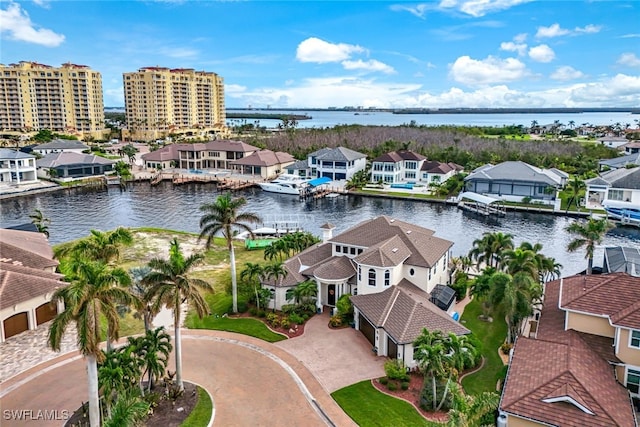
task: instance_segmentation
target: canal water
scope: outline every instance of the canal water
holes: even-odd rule
[[[302,203],[295,196],[266,193],[258,189],[250,189],[237,194],[247,198],[246,210],[258,213],[267,224],[274,220],[296,222],[306,231],[321,236],[320,226],[328,221],[335,225],[334,235],[364,220],[381,215],[387,215],[434,230],[436,236],[453,241],[453,254],[457,256],[467,254],[475,239],[481,238],[482,233],[499,231],[512,234],[516,244],[525,241],[542,243],[545,255],[553,257],[562,264],[564,276],[585,270],[586,264],[583,251],[568,253],[565,249],[572,238],[564,229],[573,219],[551,215],[509,212],[505,218],[489,221],[451,206],[425,202],[346,195]],[[49,227],[51,243],[55,244],[86,236],[91,229],[110,230],[119,226],[132,227],[153,227],[199,232],[200,205],[214,201],[218,194],[213,184],[197,184],[174,187],[168,181],[152,187],[147,183],[131,184],[126,192],[116,188],[101,190],[74,189],[2,200],[0,207],[0,225],[5,226],[30,222],[29,215],[37,208],[52,221]],[[619,245],[640,247],[640,228],[617,228],[606,235],[603,245]],[[595,265],[602,265],[602,248],[596,252]]]

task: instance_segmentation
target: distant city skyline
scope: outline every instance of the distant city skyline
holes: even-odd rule
[[[86,65],[102,74],[105,107],[124,106],[122,74],[150,66],[185,68],[215,72],[224,78],[227,108],[320,108],[352,106],[387,108],[459,108],[640,107],[640,3],[633,1],[444,0],[413,3],[382,1],[337,1],[311,2],[147,0],[109,1],[33,1],[5,1],[0,7],[1,63],[33,61],[57,67],[66,62]]]

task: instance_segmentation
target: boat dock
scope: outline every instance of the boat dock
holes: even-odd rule
[[[151,186],[157,185],[164,181],[170,180],[174,186],[196,183],[211,183],[216,184],[216,191],[230,191],[232,192],[256,186],[258,182],[262,182],[261,178],[254,178],[243,176],[231,177],[229,173],[212,174],[200,173],[184,173],[165,171],[159,171],[154,174],[150,174],[142,176],[136,176],[135,181],[148,180]]]
[[[348,194],[348,191],[343,188],[335,187],[320,187],[316,188],[312,187],[309,187],[304,190],[306,191],[301,191],[299,198],[303,201],[310,200],[315,200],[327,197],[335,197],[342,194]]]
[[[499,199],[495,199],[490,197],[471,192],[463,192],[458,198],[458,208],[484,216],[491,216],[504,217],[506,214],[506,209],[503,201]]]

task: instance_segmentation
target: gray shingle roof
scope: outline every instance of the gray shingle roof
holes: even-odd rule
[[[404,278],[399,284],[379,293],[352,296],[351,300],[358,310],[378,328],[382,328],[399,344],[411,343],[420,335],[423,328],[432,331],[441,331],[446,334],[451,332],[457,335],[463,335],[471,332],[454,320],[446,313],[429,301],[429,294],[418,288]]]
[[[477,169],[465,178],[465,181],[474,180],[503,180],[521,182],[538,182],[550,185],[561,185],[562,179],[567,177],[567,174],[556,169],[541,169],[520,161],[507,161],[494,166],[488,165],[483,166]]]
[[[61,152],[59,153],[51,153],[42,158],[37,160],[36,163],[37,167],[51,168],[65,165],[88,164],[100,164],[105,165],[114,164],[117,162],[105,158],[89,154],[84,154],[72,152]]]
[[[633,154],[629,154],[614,158],[610,159],[602,160],[598,161],[600,165],[608,166],[612,168],[622,168],[629,164],[633,164],[640,165],[640,153]]]
[[[19,151],[14,150],[5,148],[0,148],[0,159],[18,159],[35,158],[35,156],[30,154]]]
[[[634,275],[640,275],[640,248],[620,247],[607,247],[604,252],[605,260],[605,265],[609,270],[605,272],[622,272]]]
[[[366,154],[360,153],[350,149],[342,147],[338,147],[317,156],[317,160],[328,161],[351,161],[356,160],[362,158],[366,158]]]
[[[55,140],[35,146],[32,150],[59,149],[75,149],[88,150],[90,147],[81,142],[76,140],[54,139]]]
[[[608,185],[613,188],[636,189],[640,189],[640,167],[627,169],[627,168],[616,169],[604,173],[599,177],[594,178],[584,181],[588,184],[595,185]]]
[[[307,160],[299,160],[290,165],[289,164],[286,168],[288,169],[297,170],[304,170],[308,168],[308,164]]]

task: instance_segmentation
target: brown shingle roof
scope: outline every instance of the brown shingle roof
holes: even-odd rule
[[[265,167],[277,165],[287,165],[294,162],[295,158],[289,154],[284,152],[274,152],[270,150],[260,150],[238,160],[231,162],[231,164],[253,166],[265,166]]]
[[[40,233],[25,231],[4,229],[0,229],[0,261],[7,263],[17,263],[29,267],[39,269],[43,269],[58,266],[58,261],[53,259],[53,252],[45,235]]]
[[[200,151],[217,151],[240,152],[252,152],[260,149],[256,147],[245,143],[241,141],[227,140],[216,140],[205,143],[182,143],[166,145],[160,149],[141,156],[144,161],[166,161],[179,159],[178,151],[187,151],[191,152]]]
[[[49,293],[62,286],[67,284],[61,281],[62,275],[24,266],[7,263],[0,263],[0,309],[8,308],[14,305]]]
[[[385,267],[390,267],[399,265],[411,255],[411,252],[404,243],[401,238],[396,235],[380,243],[368,248],[356,257],[354,258],[358,263],[370,266]]]
[[[614,325],[629,328],[640,329],[640,277],[631,276],[625,273],[613,273],[605,275],[589,275],[575,276],[562,279],[560,286],[562,290],[560,305],[561,309],[575,310],[601,316],[608,316]]]
[[[452,332],[458,335],[468,334],[470,331],[455,321],[446,313],[429,301],[429,295],[405,279],[403,279],[399,284],[379,293],[352,296],[351,300],[361,313],[377,327],[382,327],[399,344],[411,343],[420,335],[423,328],[432,331],[438,330],[447,333]]]
[[[385,216],[380,216],[361,223],[331,239],[330,242],[368,248],[388,239],[394,236],[400,237],[411,253],[406,263],[412,265],[430,268],[446,253],[453,244],[452,242],[432,236],[434,231]]]
[[[455,169],[451,164],[438,162],[439,161],[430,161],[424,163],[420,171],[425,171],[429,173],[440,174],[445,174]]]
[[[401,150],[399,151],[395,151],[383,154],[372,161],[375,162],[390,162],[394,163],[399,162],[406,160],[413,160],[418,161],[425,160],[426,157],[418,153],[408,150]]]
[[[505,412],[552,425],[577,427],[588,426],[635,426],[636,422],[628,392],[621,384],[616,381],[612,367],[588,346],[575,331],[565,331],[565,342],[557,342],[521,337],[516,342],[500,404],[500,409]],[[585,412],[569,400],[572,399],[592,413]],[[559,402],[545,402],[544,399],[562,398]]]
[[[319,267],[313,270],[313,275],[320,280],[345,280],[354,276],[356,272],[354,265],[348,257],[344,256],[333,257],[331,261],[324,263]]]

